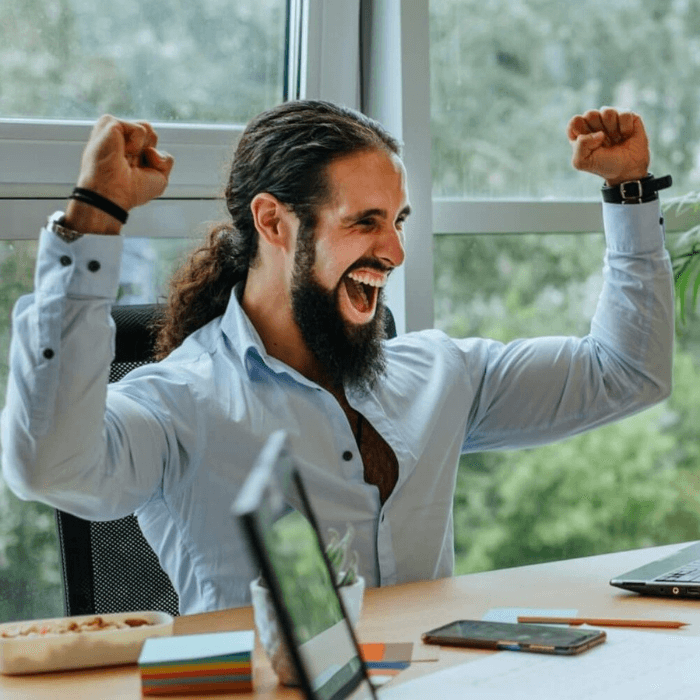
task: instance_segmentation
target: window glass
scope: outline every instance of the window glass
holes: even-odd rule
[[[42,504],[21,501],[8,489],[0,474],[0,592],[0,622],[63,615],[63,599],[55,519],[52,509]],[[197,243],[191,239],[148,239],[126,238],[118,303],[147,303],[164,300],[170,276],[183,257]],[[19,297],[32,291],[37,241],[0,241],[0,408],[4,405],[7,382],[12,308]]]
[[[176,0],[11,0],[0,3],[0,24],[3,28],[3,40],[0,44],[0,119],[93,120],[103,113],[158,122],[240,124],[283,99],[286,16],[287,0],[199,0],[193,3]],[[0,621],[60,615],[63,608],[53,510],[40,504],[20,502],[0,479]],[[173,267],[192,244],[191,240],[127,238],[118,298],[119,303],[141,303],[161,298]],[[37,242],[0,240],[0,406],[4,404],[7,379],[11,308],[20,296],[31,291]]]
[[[164,302],[168,294],[168,286],[171,275],[189,252],[201,242],[199,239],[181,238],[157,238],[125,237],[119,286],[117,297],[117,304],[135,304]]]
[[[42,504],[21,502],[8,490],[0,475],[0,592],[0,621],[6,621],[63,615],[63,607],[55,523],[52,510]],[[33,269],[36,251],[36,241],[0,242],[0,403],[4,405],[10,335],[10,313],[16,299],[31,290]]]
[[[463,573],[587,555],[700,538],[700,446],[697,439],[697,417],[700,413],[700,395],[695,389],[700,381],[700,325],[697,310],[677,332],[674,366],[674,392],[664,403],[627,419],[549,446],[526,450],[464,455],[460,461],[455,502],[456,572]],[[523,336],[586,334],[602,283],[603,238],[601,234],[531,235],[519,234],[498,236],[437,235],[434,240],[436,325],[451,335],[489,337],[506,342]]]
[[[0,24],[3,28],[3,40],[0,46],[0,117],[28,118],[93,119],[106,112],[127,118],[167,121],[222,123],[243,123],[262,110],[283,100],[283,93],[286,1],[282,0],[200,0],[191,3],[179,0],[7,0],[0,4]]]
[[[548,197],[567,198],[596,197],[597,183],[590,175],[575,172],[570,165],[571,151],[565,131],[570,116],[606,105],[635,110],[644,117],[652,148],[652,169],[655,174],[673,173],[676,193],[698,188],[700,181],[698,162],[700,82],[700,0],[617,0],[612,11],[609,0],[581,0],[574,4],[553,0],[430,0],[431,119],[432,123],[433,189],[435,196],[533,198]]]

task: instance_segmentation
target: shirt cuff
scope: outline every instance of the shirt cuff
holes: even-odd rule
[[[98,235],[88,234],[71,243],[66,242],[45,227],[40,234],[35,277],[35,289],[44,293],[56,293],[74,297],[89,297],[115,300],[117,294],[121,268],[123,237],[119,235]]]
[[[621,204],[603,203],[603,217],[607,248],[613,251],[636,254],[642,254],[652,252],[663,248],[665,239],[664,219],[660,207],[660,200],[637,204]]]

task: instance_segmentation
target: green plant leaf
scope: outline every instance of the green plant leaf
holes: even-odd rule
[[[693,286],[692,305],[694,309],[696,306],[700,289],[700,268],[696,274]]]
[[[692,266],[688,264],[676,278],[676,286],[680,307],[680,314],[681,324],[685,324],[686,291],[692,275]]]

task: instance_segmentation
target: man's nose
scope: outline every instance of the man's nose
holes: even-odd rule
[[[375,251],[376,256],[388,265],[393,267],[397,267],[401,265],[405,259],[404,236],[403,231],[395,226],[391,225],[386,227],[382,232],[381,237],[377,244]]]

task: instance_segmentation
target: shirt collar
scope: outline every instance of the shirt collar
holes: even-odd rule
[[[292,379],[301,384],[317,389],[320,387],[305,377],[296,370],[280,360],[268,354],[262,341],[255,327],[243,309],[240,302],[243,292],[245,281],[239,281],[232,290],[227,308],[222,318],[221,329],[228,342],[230,348],[242,361],[249,378],[254,381],[261,379],[266,375],[275,375],[281,379]]]

